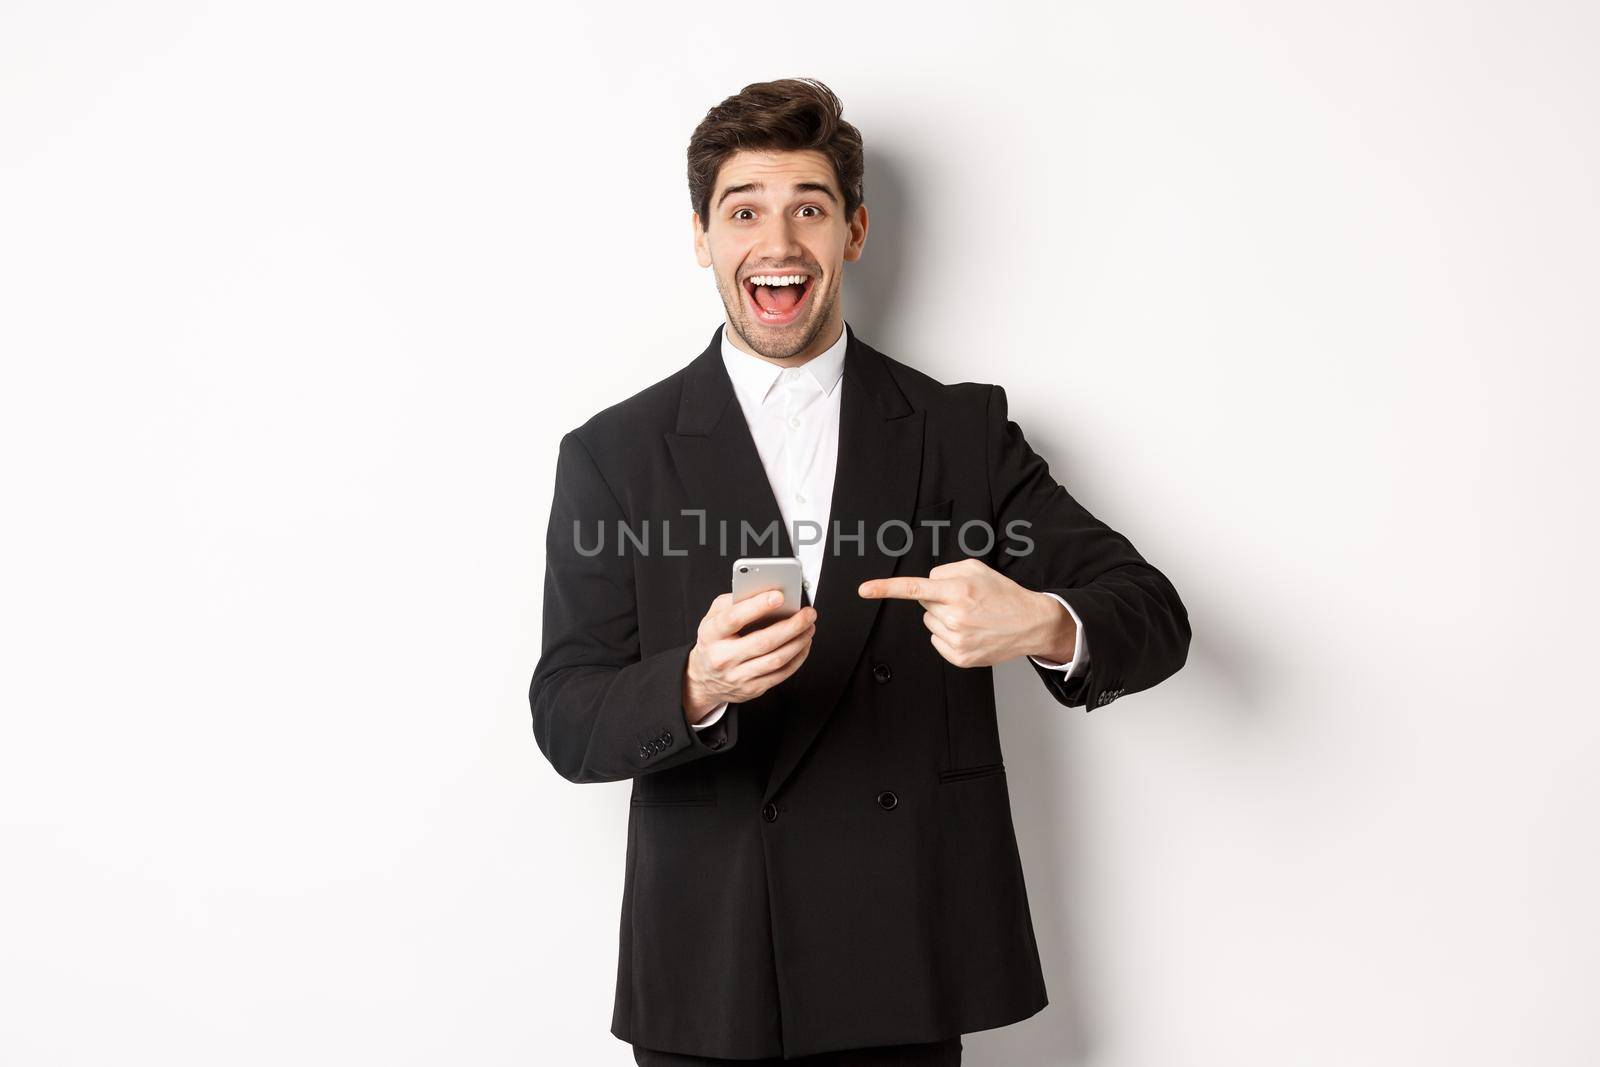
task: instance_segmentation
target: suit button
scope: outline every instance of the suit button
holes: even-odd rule
[[[886,790],[878,793],[877,800],[879,806],[885,810],[892,810],[897,806],[898,802],[897,795],[892,791]]]
[[[877,663],[872,668],[872,678],[879,684],[884,684],[890,681],[892,677],[892,671],[888,664],[884,663]]]
[[[773,803],[769,802],[764,804],[761,810],[762,817],[769,822],[774,822],[778,816],[778,811],[777,806]]]
[[[640,759],[648,758],[651,754],[647,747],[641,745],[639,752]]]
[[[662,733],[660,740],[660,743],[664,746],[670,745],[672,741],[672,735],[670,731]]]

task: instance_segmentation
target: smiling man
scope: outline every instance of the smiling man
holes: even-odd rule
[[[548,533],[541,654],[529,689],[535,740],[556,771],[572,782],[632,781],[612,1034],[632,1044],[637,1064],[959,1064],[962,1035],[1021,1021],[1048,1003],[1012,820],[990,668],[1023,657],[1058,704],[1090,710],[1156,685],[1183,666],[1190,636],[1186,611],[1170,581],[1059,485],[1008,414],[1005,392],[994,384],[943,384],[861,342],[842,317],[843,264],[860,259],[868,232],[862,139],[827,86],[806,78],[750,85],[709,111],[690,139],[688,172],[696,259],[714,272],[727,319],[688,365],[588,419],[561,439]],[[804,577],[801,610],[776,622],[760,598],[731,601],[731,565],[738,556],[798,556]]]

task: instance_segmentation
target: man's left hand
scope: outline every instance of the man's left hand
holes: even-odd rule
[[[945,660],[959,667],[986,667],[1026,654],[1064,664],[1073,657],[1077,629],[1070,613],[1055,598],[1027,589],[975,558],[935,566],[927,577],[909,576],[866,580],[857,591],[861,597],[918,600],[925,609],[923,620],[930,633],[933,646]]]

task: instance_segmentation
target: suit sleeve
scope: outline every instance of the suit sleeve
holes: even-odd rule
[[[1142,557],[1128,539],[1094,517],[1051,477],[1047,463],[1030,448],[1019,426],[1009,419],[1005,391],[991,385],[986,426],[991,501],[996,519],[996,568],[1026,588],[1061,596],[1094,642],[1086,670],[1075,670],[1068,676],[1028,661],[1046,687],[1061,705],[1089,710],[1107,705],[1122,695],[1149,689],[1179,670],[1185,661],[1191,633],[1186,610],[1170,580]]]
[[[536,744],[559,774],[574,783],[616,781],[663,770],[733,747],[737,739],[737,709],[732,707],[714,724],[702,730],[692,729],[682,705],[682,682],[692,641],[641,656],[638,635],[638,610],[632,557],[617,552],[617,522],[627,518],[586,447],[573,431],[561,440],[547,537],[541,654],[528,689]],[[595,551],[601,527],[608,533],[603,550]]]

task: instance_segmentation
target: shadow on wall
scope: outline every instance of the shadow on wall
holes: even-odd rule
[[[1106,987],[1096,969],[1096,954],[1116,950],[1090,927],[1103,913],[1104,903],[1085,899],[1083,886],[1106,882],[1086,866],[1089,852],[1081,843],[1094,835],[1097,821],[1106,818],[1104,805],[1094,803],[1083,784],[1086,744],[1081,733],[1112,717],[1140,714],[1139,695],[1087,716],[1082,708],[1066,709],[1052,699],[1027,665],[1013,661],[995,669],[994,675],[1007,782],[1029,898],[1050,1003],[1040,1014],[1020,1024],[964,1038],[971,1067],[1026,1064],[1092,1067],[1112,1042],[1104,1027],[1113,1014],[1096,992]],[[1226,735],[1253,732],[1268,714],[1259,694],[1272,685],[1269,677],[1243,669],[1246,654],[1241,644],[1205,638],[1215,618],[1226,613],[1185,600],[1196,633],[1185,668],[1161,686],[1181,685],[1193,695],[1191,707],[1230,707],[1237,714],[1206,722],[1208,731]],[[1183,596],[1182,577],[1172,576]]]
[[[897,335],[896,327],[900,304],[900,282],[905,264],[915,262],[914,234],[921,233],[912,183],[904,179],[892,147],[885,149],[875,144],[867,153],[864,186],[869,225],[861,260],[844,265],[843,303],[846,318],[865,340],[889,354],[896,355],[890,340]]]

